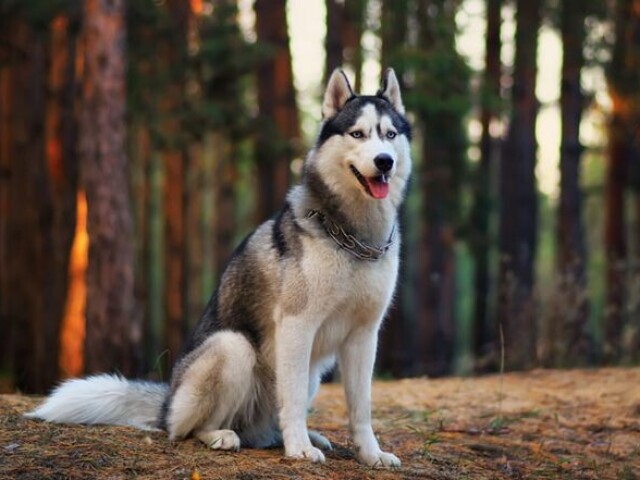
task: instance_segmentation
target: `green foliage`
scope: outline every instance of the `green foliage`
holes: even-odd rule
[[[264,50],[246,41],[237,26],[237,3],[229,0],[210,3],[211,11],[190,20],[198,33],[198,41],[188,40],[189,35],[164,4],[151,0],[131,0],[129,15],[129,104],[132,115],[144,117],[151,126],[155,145],[177,147],[203,138],[205,132],[212,130],[223,131],[236,139],[249,135],[252,115],[246,95],[250,82],[250,76],[256,64],[265,54]]]
[[[269,49],[246,42],[242,36],[237,23],[238,10],[237,2],[226,0],[215,3],[212,15],[203,17],[199,28],[202,41],[199,49],[191,59],[191,67],[202,86],[202,99],[192,99],[191,105],[194,116],[190,124],[193,134],[197,132],[198,126],[203,124],[213,128],[226,130],[234,137],[244,136],[250,128],[250,121],[252,114],[246,94],[249,90],[250,80],[249,76],[259,62],[269,54]]]
[[[428,7],[421,3],[417,5],[418,44],[403,51],[404,65],[415,74],[414,80],[404,97],[408,109],[416,114],[425,144],[423,153],[430,156],[430,160],[424,163],[428,176],[441,175],[446,186],[442,187],[441,205],[436,208],[429,207],[427,215],[444,216],[460,230],[461,209],[460,192],[467,175],[466,149],[468,140],[463,125],[463,121],[471,106],[470,83],[471,70],[457,50],[455,44],[456,25],[455,20],[455,2],[435,1],[429,3]]]
[[[31,0],[27,1],[21,0],[0,0],[0,16],[2,16],[3,20],[18,17],[24,19],[31,25],[35,32],[43,35],[47,34],[50,23],[56,15],[72,10],[78,2],[73,0]]]

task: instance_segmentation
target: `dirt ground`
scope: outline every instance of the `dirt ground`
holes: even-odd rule
[[[344,397],[340,385],[324,385],[309,418],[310,427],[322,431],[333,443],[335,449],[327,454],[327,464],[321,465],[283,459],[281,450],[244,450],[237,453],[213,452],[193,439],[177,443],[170,443],[165,434],[142,432],[127,427],[94,427],[51,425],[22,418],[21,414],[38,403],[38,398],[15,395],[0,395],[0,479],[89,479],[94,478],[203,479],[391,479],[414,478],[437,479],[489,479],[512,478],[552,479],[640,479],[640,368],[569,371],[539,371],[474,378],[426,379],[378,382],[374,386],[374,425],[383,447],[397,454],[403,463],[399,470],[370,469],[357,464],[348,440]]]

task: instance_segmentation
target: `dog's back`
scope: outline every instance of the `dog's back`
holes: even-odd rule
[[[104,376],[64,383],[32,416],[52,421],[131,424],[151,428],[162,424],[173,440],[193,435],[214,449],[238,449],[240,445],[260,447],[284,443],[286,456],[324,461],[320,448],[330,448],[330,443],[321,435],[306,429],[306,412],[319,387],[321,375],[339,360],[345,381],[350,421],[359,460],[369,465],[397,466],[398,458],[380,450],[370,425],[370,386],[379,328],[393,294],[397,274],[400,236],[397,217],[411,170],[409,151],[410,132],[394,72],[387,71],[381,91],[375,96],[358,97],[353,93],[343,73],[336,70],[330,79],[323,105],[324,122],[316,145],[305,162],[302,183],[289,192],[285,206],[275,217],[258,227],[236,250],[174,371],[169,387],[127,381]],[[110,383],[114,389],[112,415],[85,415],[91,408],[104,407],[105,392],[93,393],[97,386]],[[76,410],[62,407],[62,403],[80,392],[84,397]],[[145,419],[133,420],[132,406],[145,412]]]

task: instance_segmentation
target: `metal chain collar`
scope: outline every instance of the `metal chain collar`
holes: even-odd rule
[[[326,217],[321,211],[315,210],[310,210],[307,214],[307,218],[317,217],[319,221],[329,236],[342,248],[346,250],[354,256],[362,260],[375,261],[380,259],[388,250],[392,246],[395,232],[395,224],[392,230],[388,240],[386,244],[380,247],[368,245],[345,231],[340,225]]]

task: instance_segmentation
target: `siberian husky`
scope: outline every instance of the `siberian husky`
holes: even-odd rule
[[[284,444],[285,456],[323,463],[330,442],[320,434],[307,429],[306,413],[318,390],[323,373],[339,362],[347,399],[350,430],[358,461],[370,466],[399,467],[399,458],[380,449],[371,424],[371,383],[379,329],[394,292],[398,270],[400,235],[397,217],[410,174],[410,126],[405,117],[399,84],[393,70],[387,69],[377,95],[355,95],[343,71],[333,71],[322,104],[323,121],[316,142],[305,161],[301,184],[290,189],[281,212],[261,225],[237,248],[172,374],[170,385],[130,380],[107,374],[67,381],[53,391],[44,404],[26,416],[54,422],[128,425],[144,429],[166,429],[172,441],[192,435],[213,449],[238,450],[240,446],[260,448]]]

